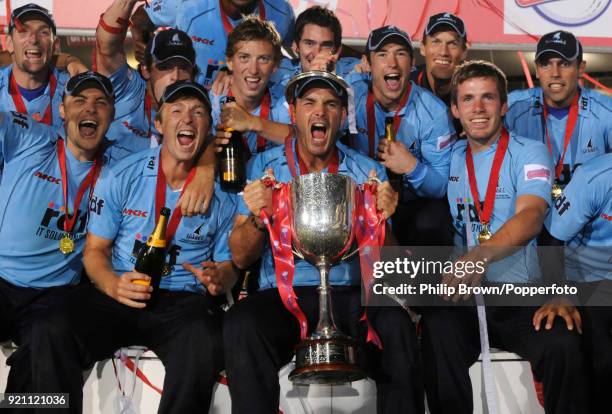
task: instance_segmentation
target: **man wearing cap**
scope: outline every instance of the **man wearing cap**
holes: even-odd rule
[[[150,142],[150,146],[157,146],[160,137],[154,125],[159,100],[167,86],[179,80],[193,79],[198,71],[195,62],[195,53],[191,39],[184,32],[174,29],[162,30],[153,37],[147,46],[144,63],[140,68],[140,74],[128,66],[124,49],[124,42],[128,25],[128,20],[137,0],[115,0],[101,17],[97,29],[96,66],[100,73],[109,76],[117,92],[116,110],[115,119],[107,135],[112,139],[125,138]],[[180,202],[184,214],[188,215],[205,211],[212,197],[212,189],[214,185],[214,168],[210,168],[215,162],[214,151],[211,145],[200,158],[195,180],[191,184]]]
[[[61,301],[79,280],[82,268],[81,260],[89,212],[95,212],[103,206],[91,193],[102,167],[132,153],[131,148],[105,140],[105,134],[113,117],[113,87],[108,79],[94,72],[87,72],[71,78],[66,84],[63,101],[57,110],[64,121],[64,128],[58,129],[37,122],[15,111],[0,114],[0,149],[3,155],[4,176],[0,186],[0,234],[3,241],[0,245],[0,316],[0,341],[11,339],[20,347],[7,361],[11,367],[7,387],[8,392],[32,391],[29,384],[32,363],[47,363],[39,354],[30,361],[31,349],[39,346],[38,328],[50,308]]]
[[[455,245],[466,253],[456,261],[453,267],[457,271],[446,273],[441,281],[448,289],[444,299],[463,304],[457,307],[440,307],[427,309],[423,314],[422,348],[428,406],[432,414],[450,413],[465,414],[474,412],[469,368],[489,344],[483,345],[486,330],[490,346],[516,353],[530,362],[535,376],[542,380],[545,413],[588,413],[585,367],[581,352],[581,338],[574,328],[575,320],[558,321],[548,330],[539,330],[534,325],[535,307],[522,305],[517,298],[503,306],[491,306],[489,301],[502,299],[505,294],[489,295],[482,300],[486,305],[485,316],[473,306],[472,295],[454,289],[484,285],[492,286],[507,284],[532,286],[539,281],[540,273],[534,245],[549,207],[552,167],[550,158],[544,145],[506,130],[501,121],[507,109],[507,87],[505,75],[492,63],[481,61],[469,61],[459,66],[452,78],[451,98],[453,115],[461,120],[467,139],[455,143],[449,174],[448,199],[455,228]]]
[[[593,90],[579,87],[579,80],[585,69],[586,63],[583,59],[582,45],[572,33],[564,31],[556,31],[543,35],[538,42],[535,56],[536,74],[540,83],[540,87],[512,92],[509,96],[509,108],[505,120],[506,126],[517,134],[543,142],[547,145],[552,156],[555,166],[554,186],[555,200],[578,166],[592,158],[612,151],[612,99]]]
[[[165,366],[165,378],[159,413],[189,413],[206,412],[209,408],[213,385],[223,363],[221,340],[221,314],[210,295],[218,295],[231,288],[237,277],[232,267],[227,240],[233,220],[236,203],[235,196],[224,193],[217,187],[207,214],[184,218],[174,207],[182,190],[193,175],[197,157],[205,143],[210,127],[210,103],[207,92],[202,86],[188,80],[174,83],[165,90],[155,122],[164,139],[162,145],[126,158],[103,173],[93,195],[97,208],[91,212],[83,261],[88,275],[93,283],[80,286],[61,309],[49,316],[41,330],[42,344],[32,351],[39,353],[33,375],[45,376],[47,392],[70,392],[70,409],[76,413],[82,409],[82,370],[99,360],[111,357],[118,348],[130,345],[143,345],[154,351]],[[166,232],[168,274],[163,277],[158,292],[153,292],[153,288],[133,281],[150,279],[147,275],[133,271],[139,250],[155,227],[159,211],[163,205],[173,210]],[[155,303],[148,302],[152,293],[156,294]]]
[[[263,21],[255,16],[247,16],[228,36],[227,64],[231,71],[231,86],[226,94],[212,94],[213,123],[217,133],[217,144],[222,145],[228,143],[232,133],[225,130],[232,130],[242,132],[250,154],[264,151],[275,143],[283,143],[285,139],[293,130],[285,101],[279,88],[270,88],[270,77],[276,68],[281,57],[281,48],[280,37],[271,22]],[[233,97],[236,102],[226,102],[228,97]]]
[[[425,64],[415,67],[411,74],[412,81],[436,95],[450,108],[450,82],[454,69],[467,57],[467,35],[463,20],[451,13],[441,13],[430,16],[424,31],[419,51],[425,60]],[[460,121],[454,118],[454,127],[458,133],[462,131]]]
[[[366,45],[366,55],[371,68],[372,80],[353,82],[355,103],[357,135],[351,138],[351,146],[361,152],[379,160],[388,169],[399,176],[403,194],[397,214],[393,218],[394,232],[401,244],[421,243],[440,244],[440,240],[448,239],[449,228],[440,229],[440,218],[447,214],[446,204],[417,200],[424,199],[441,199],[446,191],[451,149],[455,133],[448,110],[442,101],[410,80],[413,55],[412,44],[407,33],[394,26],[385,26],[372,31]],[[393,130],[396,141],[391,143],[382,138],[385,134],[385,119],[389,117],[393,118]],[[409,235],[406,229],[415,229]],[[414,238],[418,232],[419,239]]]
[[[612,386],[612,267],[611,257],[612,227],[612,154],[606,154],[588,161],[577,170],[563,191],[559,202],[551,212],[550,234],[565,243],[565,266],[567,279],[578,287],[578,295],[583,306],[580,311],[587,352],[592,371],[591,392],[593,404],[592,411],[596,413],[612,412],[612,397],[610,393]]]
[[[287,48],[291,45],[294,21],[293,9],[287,0],[208,0],[193,2],[184,2],[180,0],[159,0],[138,8],[132,18],[132,34],[135,41],[136,57],[140,62],[146,34],[152,32],[155,27],[174,27],[186,32],[193,41],[196,52],[196,62],[201,71],[197,80],[209,89],[218,71],[226,65],[227,36],[242,20],[245,15],[254,14],[265,20],[273,22]]]
[[[259,291],[238,302],[226,315],[224,330],[226,369],[234,413],[275,413],[279,406],[278,370],[292,359],[294,347],[300,340],[300,325],[281,299],[276,281],[276,271],[267,229],[260,217],[261,209],[270,214],[272,203],[272,191],[260,179],[266,173],[279,182],[289,182],[293,176],[319,172],[335,172],[351,177],[358,183],[364,183],[374,175],[386,180],[386,174],[381,165],[337,142],[338,132],[347,115],[348,86],[340,77],[326,72],[310,71],[297,76],[287,86],[287,98],[297,130],[297,138],[286,140],[284,147],[276,147],[254,157],[249,165],[249,176],[252,182],[246,186],[239,202],[238,213],[229,242],[233,261],[240,268],[246,268],[261,257],[262,262],[259,277]],[[368,318],[384,347],[378,367],[378,412],[423,412],[423,400],[418,370],[415,331],[408,314],[401,307],[369,308]],[[331,268],[329,279],[334,291],[332,298],[336,322],[341,330],[364,344],[367,325],[359,320],[364,311],[360,303],[360,271],[359,258],[353,257]],[[318,270],[306,261],[295,259],[294,287],[300,309],[304,312],[309,327],[315,327],[318,313],[318,295],[316,289],[320,280]],[[376,206],[388,218],[397,205],[397,195],[386,181],[378,187]]]
[[[59,106],[63,100],[61,94],[69,77],[67,72],[57,70],[52,64],[52,57],[59,44],[59,40],[56,36],[56,27],[53,19],[48,10],[35,4],[30,3],[13,10],[9,24],[9,33],[6,47],[11,56],[12,64],[0,71],[0,101],[2,105],[3,111],[15,111],[30,116],[35,120],[59,128],[63,124],[59,112]]]

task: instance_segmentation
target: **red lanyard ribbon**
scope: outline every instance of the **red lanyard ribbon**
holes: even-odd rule
[[[162,167],[162,156],[160,151],[158,159],[159,158],[156,185],[155,204],[156,224],[159,219],[159,215],[161,208],[165,206],[166,194],[166,189],[167,185],[165,176]],[[169,221],[166,233],[167,244],[169,245],[175,234],[182,217],[182,213],[180,207],[174,206],[171,217]],[[195,176],[196,168],[192,167],[188,174],[182,190],[181,191],[181,196],[183,195],[186,189]]]
[[[375,104],[375,99],[371,88],[368,93],[366,104],[367,123],[369,144],[369,156],[374,159],[376,159],[375,152],[375,133],[376,127]],[[394,136],[396,136],[401,122],[400,112],[406,105],[411,92],[411,87],[412,85],[409,81],[406,91],[399,104],[394,114],[393,119]]]
[[[265,185],[274,186],[272,208],[272,221],[263,208],[259,214],[268,229],[270,238],[270,243],[274,259],[276,280],[278,291],[284,306],[297,319],[300,326],[300,335],[301,339],[306,339],[307,333],[307,320],[305,315],[299,306],[298,299],[293,288],[293,281],[295,270],[295,265],[292,247],[291,216],[291,210],[289,206],[290,196],[290,187],[288,183],[276,183],[271,180],[266,180]]]
[[[353,220],[353,224],[355,228],[355,234],[358,244],[362,281],[365,292],[365,307],[367,311],[374,283],[373,273],[374,263],[380,262],[380,248],[383,246],[385,237],[385,221],[383,212],[377,210],[376,205],[377,185],[369,182],[364,184],[356,191],[355,208],[356,208]],[[370,342],[376,345],[379,349],[383,348],[381,340],[373,328],[364,310],[361,320],[366,321],[368,330],[366,342]]]
[[[102,163],[99,158],[94,159],[92,166],[84,179],[79,186],[71,215],[68,206],[68,177],[66,163],[66,151],[63,137],[59,137],[57,144],[57,151],[59,166],[61,173],[62,181],[62,187],[64,202],[65,214],[64,229],[65,233],[70,234],[74,227],[78,215],[77,213],[82,199],[87,188],[89,188],[89,200],[91,200],[94,188],[102,166]]]
[[[223,8],[221,0],[219,0],[219,8],[226,36],[234,29],[229,19],[229,17]],[[258,5],[259,17],[262,21],[266,20],[265,8],[263,0],[259,0]]]
[[[299,154],[298,145],[297,140],[295,146],[295,156],[292,147],[292,137],[288,136],[285,140],[285,153],[290,171],[293,177],[299,176],[297,175],[295,157],[296,155],[297,157],[300,171],[300,175],[304,175],[310,172],[308,168],[302,159]],[[339,158],[338,151],[337,147],[334,147],[334,151],[331,157],[328,167],[328,173],[337,173],[339,169]]]
[[[9,92],[13,100],[13,102],[17,112],[28,115],[28,112],[18,85],[12,72],[11,73],[9,83]],[[48,125],[52,125],[52,111],[53,99],[57,84],[57,80],[52,70],[51,72],[49,81],[50,87],[49,103],[42,118],[38,121]]]
[[[555,168],[555,179],[559,180],[563,167],[564,158],[570,141],[578,119],[578,107],[579,93],[576,92],[570,106],[569,112],[564,135],[563,150]],[[543,112],[546,136],[547,144],[551,156],[553,155],[552,142],[549,133],[547,121],[548,117],[548,107],[544,102],[543,108]]]
[[[495,201],[495,197],[497,186],[499,179],[499,174],[509,142],[509,135],[507,130],[503,128],[494,157],[493,164],[489,177],[485,197],[484,206],[481,207],[480,203],[471,148],[470,144],[467,145],[466,158],[466,163],[471,192],[480,222],[483,224],[489,224]]]

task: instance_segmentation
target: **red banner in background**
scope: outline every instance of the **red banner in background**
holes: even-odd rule
[[[393,24],[409,32],[415,40],[420,40],[428,16],[442,12],[451,12],[460,16],[465,22],[468,33],[468,39],[472,45],[483,44],[492,49],[505,45],[532,44],[542,33],[562,29],[571,31],[579,37],[585,46],[612,48],[612,0],[408,0],[290,0],[297,14],[312,5],[325,6],[335,11],[342,23],[344,38],[364,40],[372,29],[387,24]],[[34,2],[50,9],[55,17],[59,29],[94,30],[100,14],[107,8],[111,0],[34,0]],[[0,0],[0,21],[5,22],[6,0]],[[13,9],[33,0],[10,0]]]

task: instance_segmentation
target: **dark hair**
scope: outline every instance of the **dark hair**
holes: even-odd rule
[[[232,58],[236,52],[236,47],[239,42],[244,41],[260,40],[267,41],[272,44],[274,52],[274,58],[275,62],[279,62],[281,58],[281,37],[271,22],[262,20],[257,15],[250,15],[245,17],[243,21],[230,32],[227,42],[226,53],[228,59]]]
[[[326,8],[319,6],[313,6],[300,13],[296,20],[294,32],[294,39],[296,43],[299,43],[303,34],[304,28],[307,24],[311,24],[332,30],[334,40],[334,47],[336,51],[340,48],[342,40],[342,29],[341,24],[334,12]]]
[[[502,105],[507,102],[507,80],[505,74],[495,65],[487,61],[479,60],[472,60],[459,65],[455,70],[451,80],[451,103],[457,104],[457,94],[459,85],[472,78],[481,78],[479,77],[492,78],[495,80]]]

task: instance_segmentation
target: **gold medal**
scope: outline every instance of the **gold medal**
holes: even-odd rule
[[[492,233],[490,232],[488,223],[483,223],[482,225],[482,229],[478,235],[478,239],[479,243],[482,243],[491,239],[492,235]]]
[[[562,193],[562,189],[561,186],[556,183],[554,183],[552,187],[551,194],[553,200],[555,200],[561,197]]]
[[[60,241],[59,245],[59,249],[62,253],[66,255],[72,253],[74,250],[74,241],[70,238],[68,234],[65,234]]]

